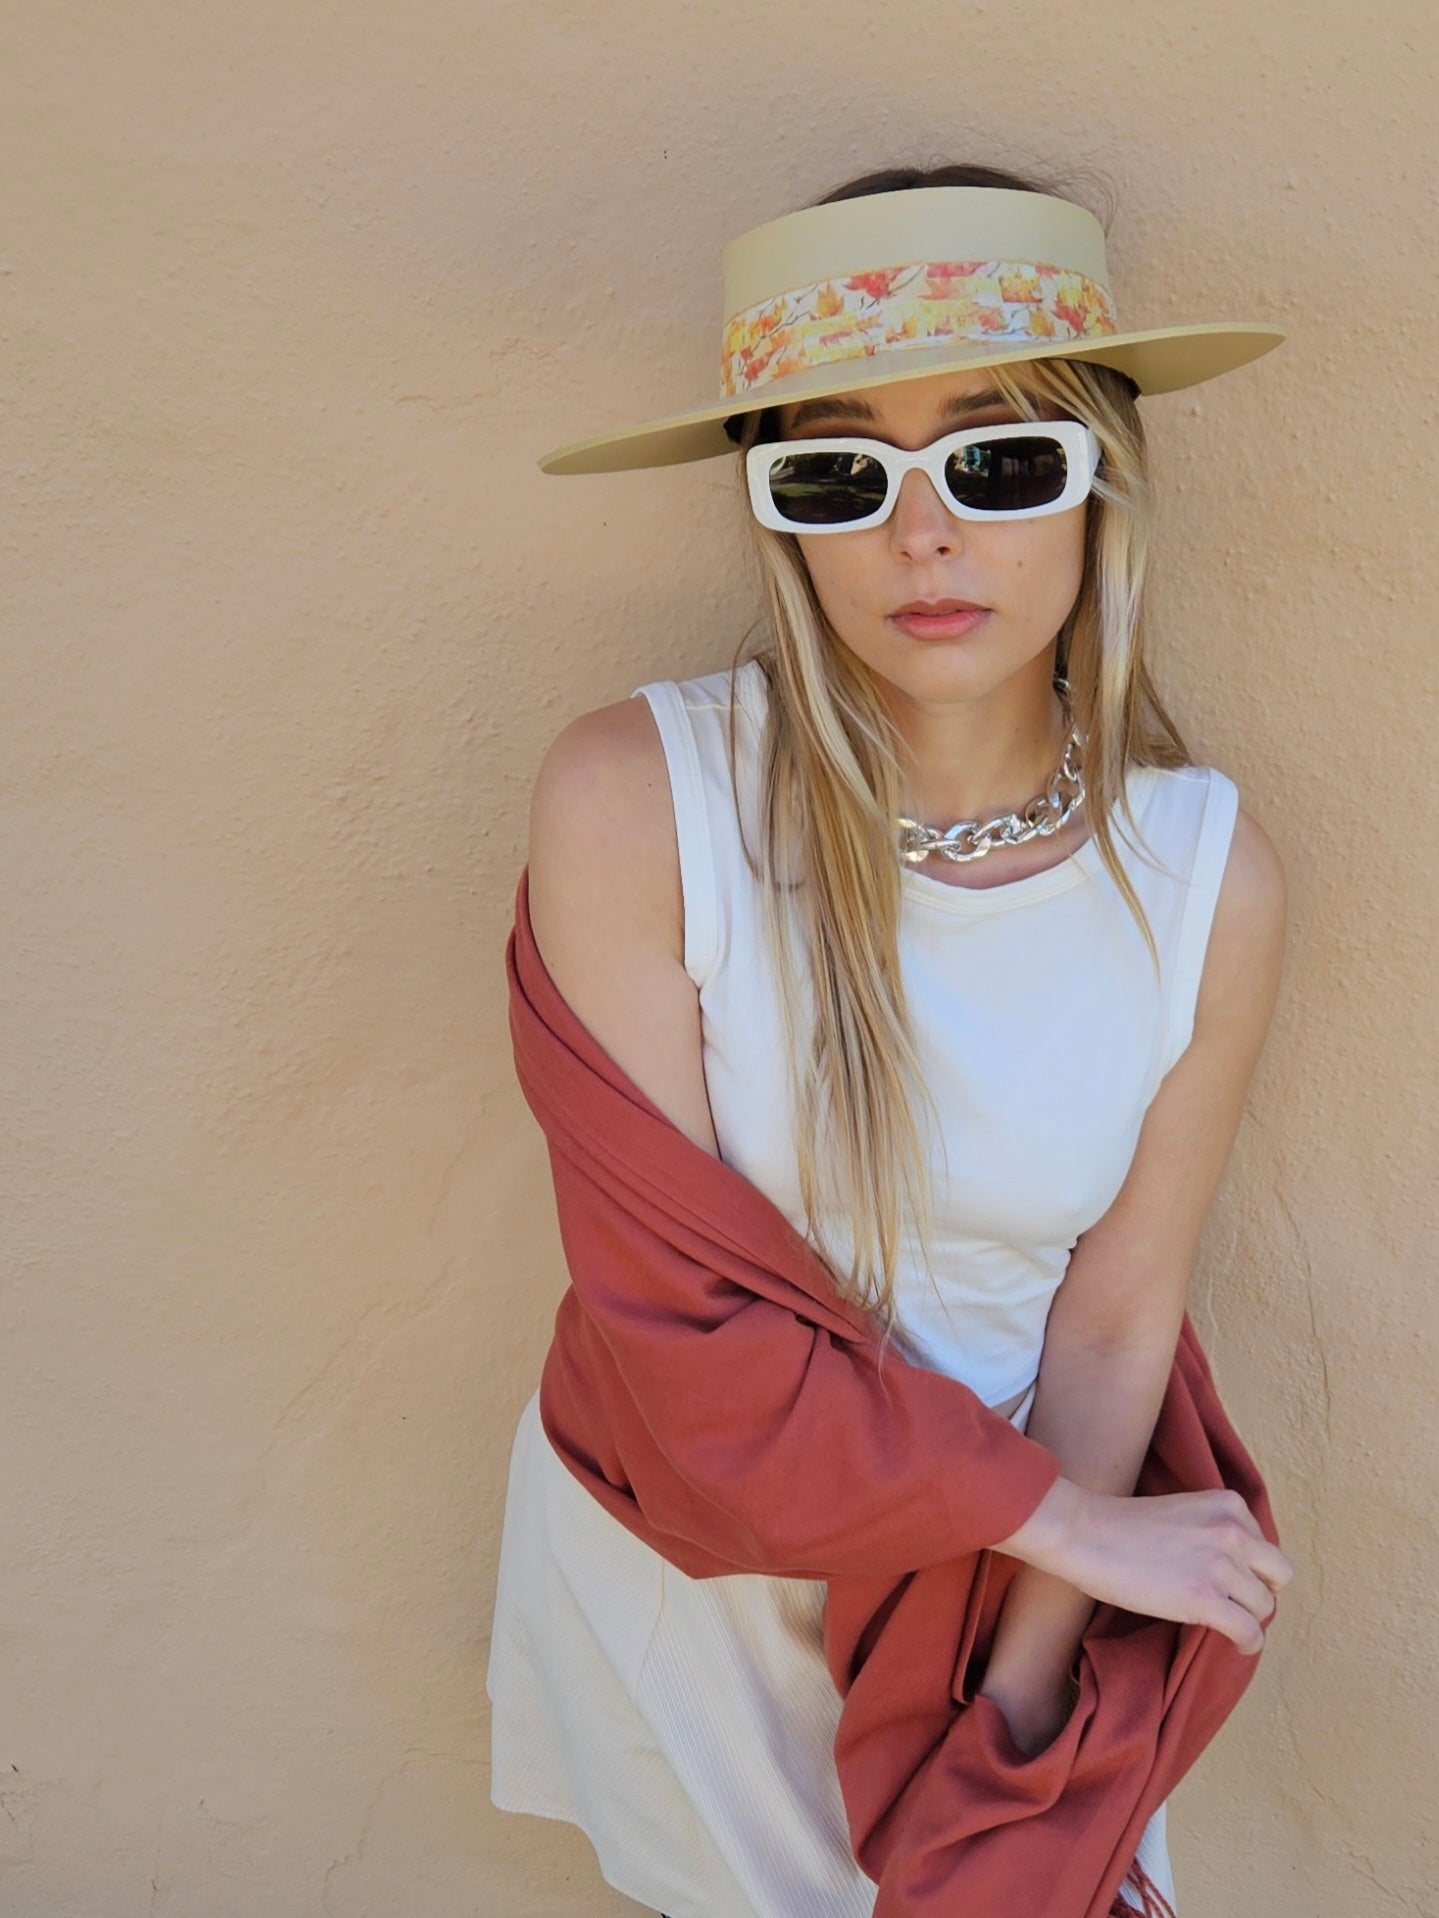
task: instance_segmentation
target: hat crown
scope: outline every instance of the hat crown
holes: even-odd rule
[[[845,278],[915,263],[1017,260],[1079,273],[1110,293],[1104,229],[1089,209],[1054,195],[1008,188],[940,186],[912,188],[823,203],[784,215],[737,236],[722,249],[725,323],[757,304],[819,280]]]
[[[982,358],[1008,348],[1114,335],[1119,327],[1108,285],[1103,228],[1088,210],[1052,195],[1012,189],[937,187],[861,196],[800,210],[742,235],[725,249],[726,313],[720,348],[720,396],[735,397],[771,385],[796,398],[826,367],[883,356],[918,367],[917,354]]]

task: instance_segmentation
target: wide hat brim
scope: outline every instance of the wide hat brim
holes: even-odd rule
[[[1199,385],[1254,361],[1286,340],[1286,330],[1275,324],[1226,320],[1062,339],[962,338],[888,342],[769,377],[729,397],[560,446],[538,459],[543,473],[565,475],[635,470],[697,461],[737,451],[724,422],[748,413],[823,395],[859,392],[941,373],[1055,357],[1085,359],[1118,369],[1132,380],[1142,396]],[[727,327],[736,315],[785,298],[787,289],[887,270],[885,263],[906,260],[1055,262],[1057,273],[1073,272],[1111,310],[1102,226],[1090,211],[1055,196],[1002,189],[930,187],[822,204],[768,223],[730,242],[724,254]]]

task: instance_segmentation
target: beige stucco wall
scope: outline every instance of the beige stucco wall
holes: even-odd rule
[[[1163,514],[1155,597],[1160,676],[1196,754],[1228,769],[1288,863],[1293,921],[1285,993],[1194,1278],[1193,1308],[1232,1415],[1265,1470],[1296,1577],[1242,1705],[1170,1802],[1181,1918],[1332,1918],[1439,1911],[1436,1804],[1434,1022],[1436,726],[1434,14],[1425,4],[1085,4],[572,5],[298,8],[13,8],[2,75],[5,567],[3,1373],[0,1415],[0,1918],[445,1918],[622,1912],[577,1832],[490,1808],[484,1663],[508,1447],[563,1281],[542,1142],[511,1075],[501,969],[534,767],[563,721],[648,679],[722,665],[751,614],[726,467],[558,481],[533,464],[553,444],[707,398],[716,380],[720,244],[871,164],[966,157],[1066,174],[1097,209],[1112,184],[1111,268],[1127,325],[1234,316],[1290,325],[1277,354],[1212,386],[1147,402]]]

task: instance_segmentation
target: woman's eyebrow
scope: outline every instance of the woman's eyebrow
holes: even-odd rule
[[[874,423],[875,415],[872,406],[864,399],[836,397],[832,399],[820,398],[799,403],[790,421],[788,431],[793,431],[817,419],[836,419]],[[987,389],[977,393],[953,396],[937,411],[936,420],[942,423],[996,406],[1009,406],[1008,400],[997,389]]]

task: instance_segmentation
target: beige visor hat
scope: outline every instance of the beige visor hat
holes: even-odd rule
[[[623,471],[697,461],[737,450],[725,423],[757,409],[977,366],[1059,356],[1097,361],[1124,372],[1147,395],[1201,384],[1260,357],[1284,341],[1285,331],[1272,323],[1207,321],[1126,333],[1119,326],[1107,268],[1104,229],[1087,208],[1051,194],[999,188],[939,186],[867,195],[802,209],[742,233],[723,252],[723,310],[718,401],[561,446],[538,460],[542,472],[559,475]]]

